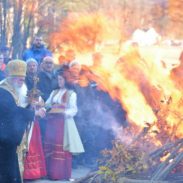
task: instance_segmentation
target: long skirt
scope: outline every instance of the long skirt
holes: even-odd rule
[[[63,150],[63,146],[64,128],[64,119],[63,115],[57,114],[50,114],[47,119],[45,138],[45,143],[44,148],[46,161],[48,177],[53,180],[61,180],[65,179],[67,180],[71,177],[72,161],[72,155],[70,152],[66,151]]]
[[[46,170],[46,165],[43,150],[41,139],[40,129],[39,127],[39,123],[36,121],[34,124],[31,138],[28,152],[25,159],[24,164],[24,171],[23,178],[26,179],[37,179],[43,177],[47,175]]]

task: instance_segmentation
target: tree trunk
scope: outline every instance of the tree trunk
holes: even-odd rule
[[[13,51],[12,56],[14,58],[19,58],[22,52],[22,43],[21,26],[22,10],[22,0],[20,0],[16,1],[18,2],[14,1],[14,19],[13,30],[12,43],[12,47]]]
[[[24,23],[24,31],[22,45],[23,45],[22,49],[24,52],[25,48],[26,50],[27,40],[30,34],[30,30],[32,19],[33,18],[31,13],[30,12],[28,19],[28,23],[26,23],[28,24]]]
[[[7,42],[6,28],[7,16],[7,0],[3,0],[5,1],[2,1],[1,7],[1,11],[0,14],[1,12],[0,18],[1,32],[0,47],[5,46],[6,46]]]

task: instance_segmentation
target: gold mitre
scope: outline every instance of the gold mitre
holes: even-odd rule
[[[26,62],[23,61],[23,60],[15,59],[17,60],[12,60],[8,62],[7,67],[7,71],[9,76],[24,76],[25,78],[26,74],[26,70],[27,66]]]

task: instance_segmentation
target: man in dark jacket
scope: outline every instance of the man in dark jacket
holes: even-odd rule
[[[34,115],[44,116],[42,110],[35,111],[21,107],[20,108],[19,92],[23,84],[25,79],[26,69],[26,62],[18,60],[14,60],[9,62],[7,66],[8,76],[0,85],[0,183],[21,183],[20,173],[18,163],[17,152],[16,154],[17,147],[21,142],[24,133],[28,123],[34,120]]]
[[[24,51],[23,55],[22,57],[24,61],[26,61],[30,58],[34,58],[38,63],[39,64],[41,63],[44,57],[48,56],[52,56],[52,55],[51,51],[48,50],[43,43],[42,37],[38,36],[36,36],[33,41],[31,48],[28,49]]]
[[[54,72],[54,62],[52,57],[48,56],[44,58],[42,64],[42,70],[38,75],[39,80],[38,84],[38,88],[42,93],[42,97],[44,101],[46,101],[53,90],[57,88],[58,87],[57,80],[56,76]]]
[[[49,56],[48,56],[44,58],[41,67],[42,65],[42,69],[38,75],[39,80],[38,83],[38,88],[41,92],[41,96],[44,101],[46,101],[53,90],[57,88],[58,86],[57,80],[56,76],[54,72],[54,67],[53,58]],[[42,140],[43,144],[44,142],[45,132],[46,122],[43,118],[42,120],[39,120],[41,132]]]

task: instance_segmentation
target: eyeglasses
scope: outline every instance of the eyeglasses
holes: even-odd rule
[[[50,62],[43,62],[46,64],[52,65],[54,63]]]

